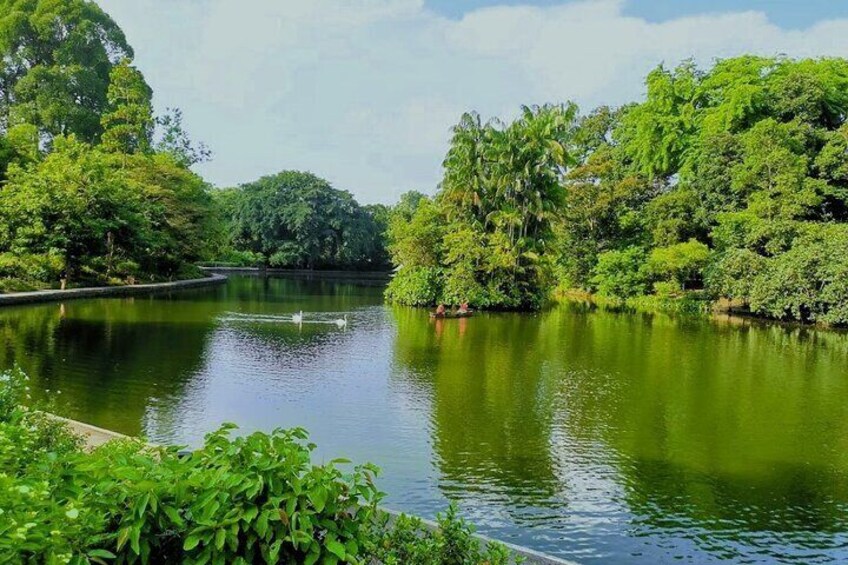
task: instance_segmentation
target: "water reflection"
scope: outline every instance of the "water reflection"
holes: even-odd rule
[[[569,304],[537,315],[484,314],[471,319],[432,321],[420,310],[383,307],[378,282],[243,277],[223,287],[156,298],[84,301],[0,310],[0,365],[22,364],[41,389],[63,389],[62,411],[71,416],[129,433],[147,433],[153,440],[194,444],[222,421],[236,421],[246,430],[299,425],[308,428],[321,448],[319,458],[343,455],[380,464],[389,505],[430,516],[451,497],[488,533],[588,563],[825,562],[847,559],[848,448],[848,335],[730,318],[713,320],[597,311]],[[349,314],[350,326],[343,330],[331,324],[293,324],[282,319],[302,309],[314,322]]]
[[[535,317],[489,316],[473,320],[466,331],[455,325],[425,327],[408,311],[395,311],[400,336],[394,348],[397,362],[411,366],[419,388],[431,385],[434,443],[443,489],[475,509],[478,519],[498,528],[505,518],[541,529],[517,531],[516,539],[552,550],[570,544],[570,555],[590,561],[761,559],[766,562],[787,558],[804,563],[844,556],[848,478],[845,443],[848,438],[848,382],[845,378],[846,342],[842,334],[754,323],[707,323],[700,319],[587,311],[566,306]]]

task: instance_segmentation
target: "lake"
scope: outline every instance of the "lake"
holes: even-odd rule
[[[244,432],[298,426],[310,430],[318,461],[340,456],[379,464],[386,507],[431,517],[453,499],[483,533],[583,563],[822,563],[848,560],[848,334],[729,318],[714,319],[608,312],[568,303],[538,314],[482,314],[470,319],[431,321],[426,311],[383,305],[381,282],[351,279],[232,277],[225,286],[161,296],[73,301],[0,309],[0,366],[20,365],[32,377],[37,397],[59,389],[55,410],[63,415],[128,434],[144,434],[153,441],[193,445],[223,422],[236,422]],[[302,309],[305,323],[298,325],[286,320]],[[343,329],[332,322],[346,314],[349,322]]]

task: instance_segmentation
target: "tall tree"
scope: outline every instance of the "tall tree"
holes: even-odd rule
[[[103,128],[102,143],[107,150],[129,154],[149,151],[151,147],[154,124],[152,101],[152,91],[146,82],[141,72],[131,65],[129,60],[124,60],[113,68],[110,74],[110,81],[107,93],[108,108],[101,118],[101,124]]]
[[[111,69],[123,59],[132,58],[133,53],[122,31],[112,19],[90,0],[0,0],[0,115],[0,131],[20,122],[36,125],[43,139],[48,140],[57,135],[74,134],[84,141],[97,141],[102,130],[101,116],[108,106],[107,93]]]
[[[575,163],[571,146],[577,111],[575,105],[564,105],[523,108],[519,118],[507,125],[495,120],[485,123],[475,114],[465,114],[456,127],[444,164],[444,177],[434,204],[419,205],[407,226],[397,225],[392,230],[392,252],[401,269],[390,287],[390,296],[399,301],[417,304],[430,301],[432,297],[452,303],[471,302],[482,307],[522,309],[540,307],[551,285],[554,259],[554,222],[561,210],[564,194],[563,179],[567,169]]]

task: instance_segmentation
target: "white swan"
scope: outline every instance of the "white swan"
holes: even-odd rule
[[[294,323],[301,324],[303,320],[303,313],[301,310],[299,313],[295,314],[292,316],[292,320]]]
[[[343,318],[336,319],[334,323],[340,328],[342,328],[347,326],[347,315],[345,314]]]

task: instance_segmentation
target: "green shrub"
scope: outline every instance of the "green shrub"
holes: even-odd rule
[[[45,283],[58,282],[60,275],[64,268],[65,263],[61,256],[55,253],[35,254],[19,254],[8,252],[0,253],[0,278],[3,282],[0,290],[9,291],[32,290],[46,287]]]
[[[437,516],[438,529],[427,528],[420,519],[403,515],[399,516],[392,521],[390,525],[379,530],[375,536],[376,545],[372,555],[384,565],[505,565],[509,563],[522,561],[511,561],[510,553],[503,545],[496,543],[483,544],[479,539],[473,536],[473,528],[459,516],[456,506],[451,504],[445,514]]]
[[[707,270],[707,287],[714,294],[744,301],[754,313],[772,318],[848,326],[848,258],[845,253],[848,243],[848,227],[843,224],[817,224],[809,222],[794,222],[791,239],[778,246],[755,245],[754,249],[744,248],[730,248],[722,252]]]
[[[152,447],[138,440],[115,440],[89,453],[83,451],[80,442],[59,419],[21,407],[27,396],[25,377],[18,372],[0,375],[0,563],[119,563],[251,564],[256,563],[336,563],[369,564],[378,559],[388,564],[507,564],[507,549],[494,543],[483,547],[453,508],[440,519],[440,532],[428,532],[417,520],[401,517],[391,525],[382,520],[377,505],[382,496],[373,481],[378,469],[368,465],[348,468],[349,462],[340,459],[318,466],[311,462],[312,445],[302,429],[284,430],[232,438],[233,424],[208,435],[202,448],[186,456],[176,448]]]
[[[703,275],[703,271],[710,256],[710,250],[708,246],[696,240],[692,239],[686,242],[653,249],[648,259],[647,268],[650,273],[661,280],[676,283],[682,291],[687,288],[687,284],[691,286],[697,285]]]
[[[414,306],[426,306],[434,304],[442,299],[443,289],[443,276],[442,269],[437,267],[404,267],[397,271],[386,289],[385,296],[388,301],[396,303]]]
[[[654,293],[658,298],[671,299],[680,297],[683,293],[680,287],[677,283],[668,281],[659,281],[654,283],[653,287],[654,289]]]
[[[622,299],[645,294],[648,282],[648,278],[645,272],[645,251],[641,248],[632,246],[622,250],[608,251],[599,255],[597,264],[593,272],[595,276],[590,280],[599,294],[606,297]]]

